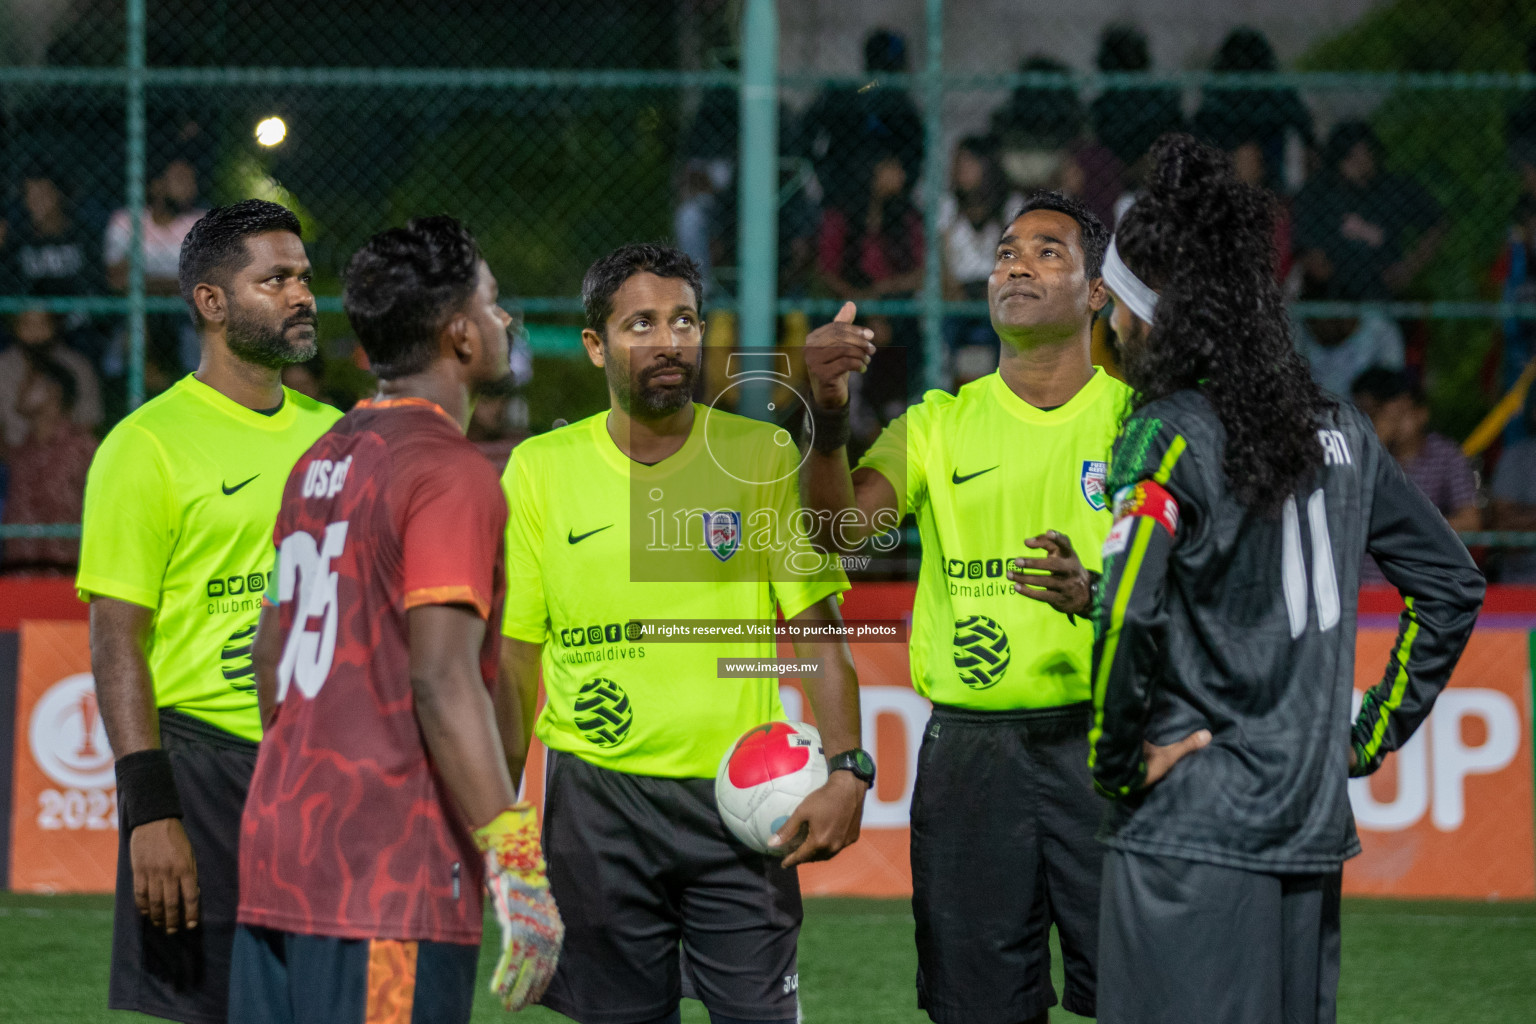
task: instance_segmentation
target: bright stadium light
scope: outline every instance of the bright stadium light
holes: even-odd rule
[[[260,121],[255,128],[255,138],[261,146],[272,147],[278,145],[283,141],[287,133],[287,125],[281,117],[271,116]]]

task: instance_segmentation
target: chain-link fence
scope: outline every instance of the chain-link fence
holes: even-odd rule
[[[49,428],[59,409],[94,435],[197,364],[197,343],[174,285],[178,243],[201,209],[254,195],[281,201],[301,214],[321,304],[322,359],[289,371],[290,381],[345,407],[372,386],[339,307],[339,275],[347,257],[370,233],[419,213],[450,212],[470,222],[499,278],[527,316],[531,361],[519,390],[484,402],[474,430],[490,451],[604,406],[607,393],[579,350],[579,280],[590,261],[624,241],[671,239],[704,265],[711,344],[792,344],[851,297],[886,345],[860,396],[866,433],[928,386],[952,387],[995,368],[998,342],[988,323],[984,283],[1004,220],[1029,188],[1056,187],[1077,195],[1108,223],[1134,198],[1153,139],[1183,127],[1230,151],[1240,174],[1281,196],[1276,271],[1294,302],[1298,340],[1327,386],[1348,395],[1361,372],[1379,366],[1373,393],[1426,389],[1435,429],[1493,458],[1526,436],[1521,373],[1536,352],[1536,7],[1480,0],[1257,2],[1222,25],[1196,0],[1149,4],[1141,25],[1118,21],[1119,5],[1088,0],[1063,13],[1024,13],[1001,0],[891,0],[834,13],[810,0],[433,4],[403,0],[276,4],[251,0],[9,0],[0,15],[0,403],[10,482],[4,511],[9,563],[69,561],[73,542],[16,544],[17,536],[70,530],[24,525],[77,521],[79,496],[62,469],[89,462],[88,438]],[[1534,474],[1508,470],[1480,482],[1479,525],[1526,529],[1509,507],[1536,507]],[[1114,340],[1101,325],[1095,356],[1113,366]],[[1511,389],[1507,421],[1476,427]],[[1448,514],[1466,494],[1447,485]]]

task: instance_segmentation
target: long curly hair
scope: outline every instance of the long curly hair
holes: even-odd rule
[[[1154,168],[1145,194],[1126,212],[1115,234],[1117,251],[1129,269],[1161,295],[1147,340],[1128,351],[1124,369],[1138,408],[1183,389],[1196,389],[1206,396],[1227,433],[1223,467],[1229,489],[1243,505],[1263,514],[1273,514],[1296,487],[1323,463],[1317,432],[1331,403],[1311,377],[1307,363],[1294,347],[1281,293],[1275,281],[1274,206],[1270,194],[1237,181],[1227,156],[1184,133],[1163,135],[1152,147]]]

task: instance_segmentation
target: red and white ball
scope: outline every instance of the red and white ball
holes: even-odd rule
[[[803,799],[826,783],[828,772],[821,738],[815,726],[799,722],[774,721],[748,731],[723,758],[715,782],[716,803],[724,824],[741,842],[759,853],[782,856],[787,850],[768,846],[768,840],[784,825]]]

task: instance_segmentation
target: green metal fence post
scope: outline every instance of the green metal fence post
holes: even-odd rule
[[[778,25],[775,0],[748,0],[745,8],[741,49],[739,172],[738,176],[739,256],[738,336],[741,349],[770,351],[776,342],[776,307],[778,256],[777,215]],[[756,378],[745,385],[737,412],[766,419],[770,382]]]
[[[923,75],[924,105],[924,274],[921,297],[923,378],[925,390],[943,387],[942,252],[938,213],[945,183],[945,155],[943,151],[942,112],[944,93],[942,48],[944,0],[926,0],[927,52]]]
[[[126,110],[127,132],[126,161],[126,207],[129,215],[130,239],[128,254],[128,406],[135,409],[144,401],[145,351],[145,286],[143,260],[143,213],[145,204],[146,122],[145,100],[146,0],[126,0]]]

